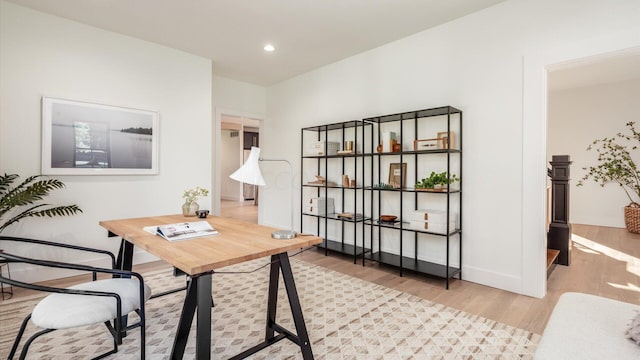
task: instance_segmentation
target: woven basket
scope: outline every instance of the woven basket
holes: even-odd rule
[[[625,225],[628,231],[634,233],[640,233],[640,205],[636,203],[632,203],[624,207],[624,215]]]

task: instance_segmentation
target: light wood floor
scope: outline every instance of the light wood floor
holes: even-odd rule
[[[633,303],[640,304],[640,235],[628,233],[625,229],[580,225],[573,225],[573,239],[572,262],[570,266],[558,266],[549,278],[547,295],[542,300],[464,281],[456,280],[452,282],[449,290],[445,290],[443,280],[415,274],[406,274],[400,278],[396,269],[370,262],[363,267],[360,262],[354,266],[352,258],[334,254],[325,256],[323,251],[312,249],[296,256],[297,258],[339,272],[412,294],[416,296],[484,317],[541,334],[555,304],[562,293],[572,291],[588,293]],[[221,211],[223,216],[231,216],[257,223],[257,207],[251,202],[234,203],[223,201]],[[162,261],[135,266],[135,270],[142,272],[167,267]],[[63,279],[55,281],[56,285],[71,284],[78,279]],[[25,293],[17,292],[13,298],[20,298]]]
[[[298,257],[309,262],[408,293],[461,310],[541,334],[555,304],[562,293],[571,291],[588,293],[628,302],[640,304],[640,235],[632,234],[623,229],[582,225],[572,225],[573,239],[572,261],[570,266],[557,266],[549,278],[547,286],[547,294],[542,300],[464,281],[453,281],[449,290],[445,290],[443,280],[410,273],[401,278],[395,269],[369,262],[364,268],[360,265],[354,265],[351,258],[343,257],[333,254],[327,257],[320,251],[311,251],[303,253]]]
[[[221,200],[221,215],[225,217],[230,217],[238,219],[244,221],[254,223],[258,223],[258,206],[254,204],[254,200],[244,201],[235,201]]]

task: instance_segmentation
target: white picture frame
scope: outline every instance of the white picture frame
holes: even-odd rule
[[[50,175],[154,175],[158,173],[159,112],[49,97],[42,97],[42,152],[41,169],[43,174]]]

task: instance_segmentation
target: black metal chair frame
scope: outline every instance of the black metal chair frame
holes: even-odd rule
[[[136,311],[140,318],[139,322],[128,326],[123,320],[122,307],[122,302],[120,297],[117,293],[52,287],[28,283],[8,278],[0,274],[0,282],[9,284],[13,286],[44,292],[77,295],[88,295],[115,298],[117,315],[112,324],[109,320],[104,323],[114,339],[114,347],[109,351],[92,359],[100,359],[117,352],[127,331],[140,327],[141,359],[145,360],[145,312],[144,308],[145,292],[143,277],[135,272],[116,269],[116,259],[113,253],[103,250],[79,246],[25,238],[16,237],[0,236],[0,241],[9,241],[42,245],[103,254],[110,257],[112,268],[109,269],[48,260],[34,259],[7,253],[6,248],[4,252],[0,253],[0,261],[11,263],[23,263],[45,267],[67,269],[92,273],[92,280],[96,282],[98,273],[109,274],[115,278],[127,278],[134,277],[138,279],[139,287],[140,307]],[[30,313],[23,321],[7,360],[13,359],[30,318]],[[25,343],[21,352],[20,359],[25,359],[29,347],[36,338],[55,330],[56,329],[44,329],[31,336]]]
[[[0,283],[0,301],[2,300],[6,300],[12,298],[13,294],[13,289],[11,285],[9,285],[6,288],[4,283]],[[0,275],[2,275],[3,271],[7,273],[6,277],[11,278],[10,265],[6,262],[2,261],[2,259],[0,259]],[[0,249],[0,253],[4,252],[2,251],[4,250]]]

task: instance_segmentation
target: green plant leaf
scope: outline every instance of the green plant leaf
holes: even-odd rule
[[[39,201],[43,200],[52,190],[61,189],[65,187],[64,183],[59,180],[46,177],[42,175],[31,176],[27,178],[19,184],[12,188],[12,184],[20,177],[16,174],[5,175],[0,177],[0,233],[8,226],[28,217],[44,217],[67,216],[73,215],[83,211],[76,205],[55,206],[48,204],[35,204]],[[14,211],[19,212],[5,221],[2,217]]]
[[[626,125],[631,134],[617,133],[614,137],[608,138],[596,139],[587,147],[587,151],[592,151],[595,147],[597,154],[597,165],[583,168],[586,173],[577,184],[577,186],[583,186],[584,182],[591,179],[603,187],[607,184],[612,183],[618,184],[625,192],[631,203],[640,201],[640,179],[637,166],[632,158],[630,150],[637,150],[637,143],[640,142],[640,135],[635,128],[635,122],[628,122]]]

